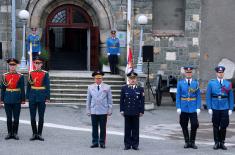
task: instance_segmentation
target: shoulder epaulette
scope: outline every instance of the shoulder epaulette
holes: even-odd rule
[[[44,70],[42,70],[43,72],[48,73],[48,71]]]
[[[6,75],[10,73],[8,72],[7,72],[2,75]]]

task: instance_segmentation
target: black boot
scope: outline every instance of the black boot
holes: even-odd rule
[[[44,138],[42,136],[43,124],[44,123],[39,121],[38,130],[38,140],[43,141],[44,141]]]
[[[226,133],[226,129],[220,129],[220,135],[221,133],[220,137],[221,135],[220,148],[223,150],[227,150],[227,147],[224,145],[225,141]]]
[[[219,129],[215,127],[213,127],[213,131],[214,139],[215,145],[214,143],[213,149],[215,150],[219,149],[220,146],[219,141]]]
[[[19,123],[18,122],[14,122],[13,127],[13,137],[15,140],[19,140],[18,133],[18,129]]]
[[[184,137],[185,143],[184,148],[189,148],[190,147],[189,138],[189,134],[188,129],[182,129]]]
[[[199,148],[195,145],[196,131],[198,130],[194,129],[191,129],[190,137],[191,147],[191,148],[195,149]]]
[[[12,122],[11,121],[7,121],[7,127],[8,133],[6,137],[5,136],[5,140],[9,140],[9,139],[13,138],[12,126]]]
[[[37,130],[36,121],[31,121],[31,125],[33,133],[32,137],[29,139],[32,141],[37,139]]]

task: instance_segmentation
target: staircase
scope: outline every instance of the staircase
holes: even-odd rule
[[[51,103],[72,104],[81,105],[85,105],[87,96],[87,91],[88,85],[94,83],[94,79],[91,76],[92,73],[88,71],[50,71],[49,73],[50,77],[51,95]],[[124,78],[119,75],[115,75],[105,74],[104,79],[104,83],[108,84],[110,85],[112,90],[113,102],[114,104],[118,104],[120,99],[120,94],[121,88],[125,83]]]

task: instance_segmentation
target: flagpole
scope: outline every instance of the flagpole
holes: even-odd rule
[[[127,62],[128,64],[128,59],[130,46],[131,34],[131,0],[128,0],[127,7]]]

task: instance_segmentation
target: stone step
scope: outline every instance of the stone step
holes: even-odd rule
[[[84,93],[82,94],[86,93],[85,94],[87,93],[87,89],[51,89],[51,91],[50,89],[51,93],[61,93],[61,94],[65,93],[69,93],[76,94],[74,93],[80,94]],[[121,90],[112,90],[112,94],[120,94]]]
[[[89,80],[94,82],[94,81],[93,77],[85,76],[84,77],[82,76],[83,77],[77,76],[71,76],[73,77],[65,76],[60,76],[62,77],[54,76],[50,76],[50,79],[53,80]],[[125,79],[123,77],[119,76],[107,76],[109,77],[104,77],[104,81],[125,81]]]
[[[86,89],[87,91],[88,85],[75,85],[61,84],[50,84],[52,90],[53,89]],[[120,90],[122,86],[118,85],[111,85],[111,89],[114,90]]]
[[[74,85],[78,84],[89,85],[93,83],[95,82],[92,80],[84,80],[86,79],[80,80],[76,80],[72,79],[70,80],[66,79],[66,80],[57,79],[53,79],[49,81],[51,82],[49,83],[54,84],[70,84]],[[111,85],[123,85],[126,83],[123,81],[112,81],[114,80],[106,81],[104,79],[104,83]]]
[[[74,98],[53,98],[53,96],[50,100],[51,103],[65,103],[69,104],[70,103],[74,103],[84,105],[86,104],[86,99],[84,99],[86,98],[82,99],[78,98],[80,99]],[[119,104],[120,100],[121,99],[113,99],[113,104]]]
[[[87,94],[66,94],[56,93],[52,93],[49,95],[53,98],[87,98]],[[112,94],[113,99],[116,98],[120,98],[120,95],[116,94]]]

